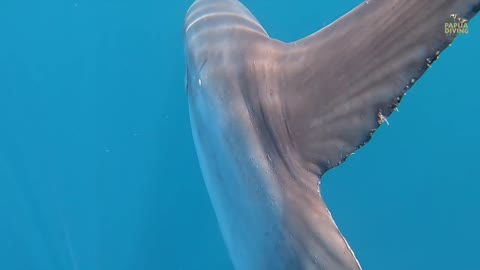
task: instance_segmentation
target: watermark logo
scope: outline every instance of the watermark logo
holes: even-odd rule
[[[462,18],[456,14],[451,14],[450,17],[452,18],[452,22],[446,22],[445,25],[445,34],[448,35],[468,34],[468,22],[467,20]]]

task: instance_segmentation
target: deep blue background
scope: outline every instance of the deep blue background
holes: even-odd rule
[[[185,90],[182,35],[183,19],[191,1],[77,0],[48,0],[42,1],[2,0],[0,4],[0,269],[22,270],[161,269],[169,270],[232,269],[202,179],[191,139]],[[349,241],[364,269],[371,270],[437,269],[475,269],[478,265],[478,244],[480,240],[480,180],[477,163],[480,150],[478,119],[480,43],[480,22],[478,18],[470,23],[470,34],[462,36],[445,52],[402,102],[400,110],[389,119],[390,126],[382,126],[371,142],[343,165],[327,174],[322,185],[322,192],[341,230]],[[317,30],[359,4],[360,0],[336,3],[332,1],[298,0],[255,1],[245,0],[246,4],[263,24],[272,37],[287,41],[293,41]]]

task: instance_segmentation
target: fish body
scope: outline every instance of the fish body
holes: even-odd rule
[[[357,270],[361,268],[353,252],[337,227],[321,196],[319,182],[325,172],[341,163],[369,140],[375,131],[397,107],[405,94],[456,36],[444,33],[444,24],[454,20],[451,13],[464,20],[470,20],[480,9],[480,1],[374,0],[365,2],[327,27],[299,41],[286,43],[271,38],[253,15],[239,0],[198,0],[193,3],[186,16],[184,30],[187,71],[187,91],[193,137],[202,173],[228,250],[236,270],[321,270]]]

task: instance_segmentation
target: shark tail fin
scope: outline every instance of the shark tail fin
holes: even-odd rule
[[[282,72],[290,77],[284,79],[280,95],[283,100],[285,117],[292,143],[307,169],[320,176],[331,168],[337,166],[356,150],[368,142],[376,129],[382,124],[398,105],[403,96],[433,63],[462,30],[468,28],[468,21],[480,10],[480,0],[437,0],[399,1],[371,0],[365,2],[327,27],[301,40],[287,45]]]

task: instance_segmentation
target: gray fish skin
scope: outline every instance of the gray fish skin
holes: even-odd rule
[[[184,33],[187,70],[187,91],[193,136],[203,176],[228,250],[236,270],[321,270],[357,270],[361,268],[352,251],[335,224],[321,197],[319,183],[321,176],[328,170],[338,165],[369,140],[374,132],[394,110],[404,95],[453,40],[455,36],[445,34],[444,23],[462,19],[470,20],[480,9],[480,0],[373,0],[365,2],[327,27],[299,41],[287,44],[270,38],[264,29],[246,7],[236,0],[198,0],[193,3],[185,19]]]

